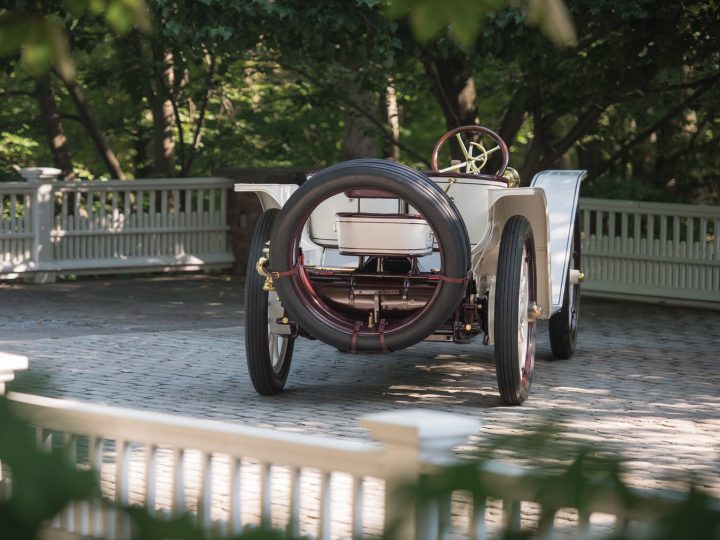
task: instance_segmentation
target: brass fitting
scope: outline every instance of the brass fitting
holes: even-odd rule
[[[265,281],[262,287],[262,291],[270,292],[275,290],[271,273],[269,270],[269,246],[270,242],[268,241],[264,246],[261,257],[257,261],[255,267],[256,271],[260,276],[265,277]]]
[[[508,181],[508,187],[519,187],[521,179],[518,171],[508,166],[502,176]]]
[[[585,274],[581,271],[577,269],[571,269],[569,273],[570,283],[576,285],[582,283],[582,282],[585,278]]]
[[[532,322],[542,316],[542,308],[535,303],[530,303],[528,306],[528,320]]]
[[[262,255],[257,261],[255,267],[256,271],[260,276],[265,277],[269,277],[270,273],[267,269],[269,262],[267,258]]]

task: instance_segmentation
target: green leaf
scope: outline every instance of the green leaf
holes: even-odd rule
[[[149,14],[144,0],[106,0],[101,11],[104,11],[106,20],[113,30],[119,34],[124,34],[130,31],[134,26],[145,32],[149,32],[151,28]]]
[[[90,5],[90,0],[64,0],[64,3],[70,13],[75,16],[78,17],[85,13],[88,9]]]
[[[0,396],[0,431],[3,435],[0,439],[0,460],[10,469],[13,480],[13,488],[11,497],[0,502],[0,520],[2,524],[3,538],[35,538],[39,529],[45,521],[51,518],[71,501],[85,499],[98,492],[93,473],[89,471],[80,471],[66,461],[61,455],[44,453],[38,450],[23,423],[14,416],[9,400]]]
[[[19,49],[27,37],[31,32],[32,25],[35,24],[37,17],[31,14],[22,12],[5,12],[0,17],[0,55],[9,54]]]
[[[483,17],[489,12],[506,6],[511,0],[492,0],[478,1],[456,0],[397,0],[388,4],[386,10],[387,15],[391,18],[401,18],[408,14],[413,32],[417,40],[421,42],[429,41],[441,32],[442,28],[449,28],[453,39],[459,44],[465,47],[471,46],[480,31]]]
[[[123,1],[119,0],[113,0],[108,5],[105,14],[106,19],[111,28],[119,34],[124,34],[130,31],[133,27],[134,22],[133,13]]]
[[[527,23],[531,25],[537,25],[544,34],[554,43],[559,46],[574,46],[577,42],[577,38],[571,16],[567,8],[562,0],[528,0]]]

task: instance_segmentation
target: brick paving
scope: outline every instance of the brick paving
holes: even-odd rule
[[[717,351],[720,347],[720,312],[590,299],[583,299],[578,353],[569,361],[551,361],[546,325],[540,328],[535,377],[530,400],[521,407],[505,407],[498,398],[491,348],[479,342],[467,345],[423,343],[391,355],[372,356],[343,354],[316,341],[298,341],[287,390],[277,397],[257,397],[249,381],[244,360],[242,282],[221,276],[178,277],[81,280],[48,285],[0,284],[0,350],[28,355],[31,369],[18,375],[10,390],[221,420],[282,430],[367,439],[367,433],[357,425],[357,418],[368,413],[410,407],[442,410],[479,417],[484,425],[472,444],[483,447],[492,436],[522,433],[531,425],[551,420],[565,428],[561,439],[593,444],[628,458],[628,482],[639,487],[676,487],[690,479],[720,497],[720,374]]]

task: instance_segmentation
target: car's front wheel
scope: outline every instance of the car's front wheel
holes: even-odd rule
[[[261,256],[266,243],[269,239],[279,210],[270,208],[259,217],[251,242],[246,277],[245,312],[245,343],[247,367],[254,388],[260,395],[273,395],[282,391],[286,383],[293,355],[294,339],[290,334],[288,326],[280,325],[276,322],[284,316],[284,309],[276,292],[262,290],[266,279],[257,273],[255,265]]]
[[[494,314],[495,358],[497,380],[501,398],[506,404],[519,405],[528,398],[534,370],[536,329],[535,310],[537,295],[533,234],[529,222],[525,217],[515,215],[508,220],[503,231],[500,245],[496,281]]]

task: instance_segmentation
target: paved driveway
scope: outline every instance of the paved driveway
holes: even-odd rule
[[[474,443],[482,446],[494,435],[521,433],[530,425],[551,418],[565,427],[564,439],[595,443],[629,458],[629,482],[640,487],[676,486],[690,477],[720,496],[720,366],[717,352],[720,347],[720,314],[715,312],[587,299],[583,301],[578,354],[570,361],[551,361],[546,327],[541,328],[535,379],[530,400],[523,407],[506,407],[500,402],[495,384],[492,349],[479,343],[461,346],[427,343],[387,356],[346,355],[322,344],[305,340],[298,343],[287,391],[271,399],[257,396],[250,385],[244,361],[242,283],[227,278],[198,276],[143,279],[100,279],[44,285],[0,284],[0,351],[26,354],[32,367],[10,386],[14,390],[282,429],[346,437],[368,438],[355,419],[366,413],[408,407],[432,408],[480,417],[484,425]]]

